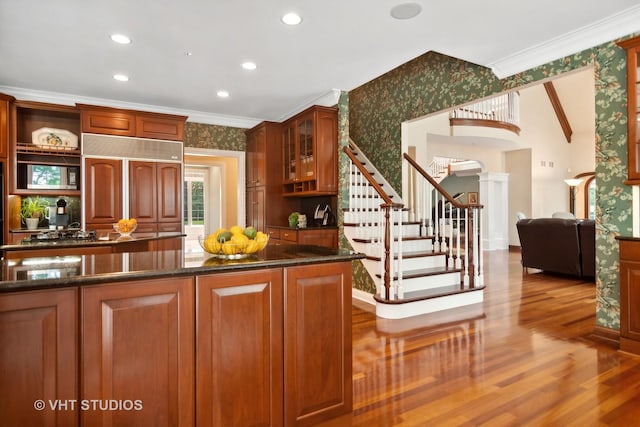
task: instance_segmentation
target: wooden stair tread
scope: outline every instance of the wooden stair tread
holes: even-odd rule
[[[417,251],[403,252],[402,257],[404,259],[437,256],[447,256],[448,252],[429,250],[431,251]],[[377,261],[381,261],[381,257],[377,256],[373,256],[367,255],[366,259]],[[395,254],[394,259],[396,259],[399,257]]]
[[[404,304],[424,300],[465,293],[484,290],[485,285],[471,288],[465,288],[460,285],[450,285],[437,288],[414,291],[409,292],[405,292],[402,299],[390,300],[381,299],[378,295],[373,295],[376,302],[387,304]]]
[[[403,227],[405,225],[420,225],[422,224],[418,221],[403,221],[402,223]],[[377,222],[365,222],[363,223],[369,226],[376,226],[381,225]],[[345,222],[344,224],[343,222],[343,226],[358,226],[361,224],[359,223],[349,223]],[[397,223],[392,225],[397,226]]]
[[[431,236],[418,236],[408,237],[404,236],[402,240],[405,241],[409,241],[424,240],[431,239]],[[374,239],[368,238],[370,239],[362,238],[354,238],[353,240],[354,242],[363,243],[371,243]],[[395,242],[398,239],[394,239]]]

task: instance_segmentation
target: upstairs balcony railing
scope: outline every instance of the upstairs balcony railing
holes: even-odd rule
[[[519,93],[515,91],[506,93],[468,105],[457,108],[451,111],[449,120],[451,126],[480,126],[505,129],[513,132],[519,135],[520,129],[519,98]]]

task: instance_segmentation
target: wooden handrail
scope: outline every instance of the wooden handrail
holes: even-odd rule
[[[484,206],[477,204],[464,204],[460,203],[455,199],[437,182],[410,156],[407,153],[403,153],[403,157],[408,161],[410,165],[414,167],[439,193],[443,195],[448,202],[455,207],[460,209],[477,207],[481,208]]]
[[[360,172],[365,178],[374,188],[386,204],[397,205],[391,198],[382,188],[376,181],[373,177],[351,151],[348,147],[344,147],[343,150]]]

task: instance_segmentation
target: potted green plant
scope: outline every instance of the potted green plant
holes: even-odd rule
[[[299,212],[293,212],[289,215],[288,220],[290,229],[291,228],[296,228],[298,224],[299,214],[300,216]]]
[[[29,230],[37,229],[37,227],[41,219],[46,216],[48,205],[46,201],[37,196],[35,197],[30,197],[23,199],[21,207],[21,216]]]

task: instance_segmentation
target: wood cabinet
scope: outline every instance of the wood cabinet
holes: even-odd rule
[[[246,226],[250,225],[261,231],[269,224],[285,224],[289,214],[299,209],[297,201],[282,197],[282,161],[280,156],[282,139],[282,128],[279,123],[269,122],[263,122],[246,132],[247,141],[246,172]]]
[[[76,104],[81,112],[82,132],[157,139],[180,141],[184,140],[184,124],[186,120],[186,116],[171,115],[113,108],[80,104]]]
[[[218,274],[197,277],[197,362],[196,366],[197,426],[247,426],[251,425],[276,426],[283,425],[283,308],[282,304],[283,286],[281,269],[270,269],[253,272]]]
[[[313,245],[338,249],[338,228],[305,228],[295,229],[280,227],[272,227],[267,227],[267,233],[270,237],[270,244],[290,244]]]
[[[312,425],[351,412],[352,404],[352,353],[351,330],[351,263],[332,263],[307,266],[294,267],[285,269],[285,299],[284,338],[285,346],[284,355],[285,377],[285,425]]]
[[[263,186],[247,189],[246,194],[246,225],[251,226],[261,231],[265,230],[266,222],[266,209],[265,196],[266,190]]]
[[[135,161],[128,161],[128,193],[123,190],[123,161],[118,159],[85,158],[85,197],[84,202],[86,228],[90,230],[111,230],[111,224],[126,216],[137,219],[138,223],[137,232],[152,232],[181,231],[182,205],[182,167],[180,163]],[[128,215],[123,213],[124,194],[128,194]]]
[[[333,195],[337,194],[337,110],[333,108],[314,106],[302,112],[285,122],[283,126],[283,194],[291,196],[302,196]]]
[[[73,409],[69,403],[63,410],[56,410],[50,407],[50,402],[76,400],[78,396],[78,361],[77,288],[59,290],[22,292],[0,295],[0,397],[0,417],[3,425],[28,426],[45,425],[74,426],[78,425],[78,411]],[[34,404],[39,398],[45,406],[42,410],[34,410]]]
[[[636,185],[640,184],[640,123],[638,120],[640,111],[638,101],[640,94],[640,72],[639,68],[640,62],[640,36],[638,36],[619,43],[620,46],[626,49],[627,55],[627,115],[628,137],[628,179],[626,183]]]
[[[97,158],[86,158],[84,162],[84,186],[85,190],[84,205],[85,219],[86,229],[90,230],[97,229],[111,229],[111,225],[119,220],[122,216],[122,160]]]
[[[129,217],[137,219],[139,231],[180,231],[182,214],[182,169],[181,164],[176,163],[135,161],[129,161],[129,175],[128,179],[129,185]],[[162,230],[157,229],[159,222],[163,224]]]
[[[100,426],[114,425],[194,426],[195,390],[194,352],[195,346],[193,277],[127,282],[81,288],[82,307],[81,364],[82,387],[81,399],[115,400],[139,402],[143,410],[113,411],[81,411],[82,425]]]
[[[630,240],[619,240],[620,258],[620,349],[631,353],[640,354],[640,241]]]
[[[8,149],[11,138],[10,134],[12,117],[12,105],[15,100],[16,99],[11,96],[0,93],[0,157],[5,158],[8,156]]]
[[[22,195],[79,196],[80,192],[79,187],[64,189],[39,189],[29,188],[29,167],[33,165],[62,166],[75,168],[76,176],[79,176],[80,160],[80,147],[43,147],[33,144],[33,132],[42,128],[50,128],[68,131],[80,138],[80,113],[75,107],[37,102],[21,101],[14,101],[12,110],[14,119],[12,125],[14,131],[9,145],[10,149],[9,156],[11,160],[10,169],[10,193]]]
[[[85,425],[222,426],[241,425],[302,426],[315,425],[352,411],[351,287],[351,262],[333,262],[289,267],[277,266],[246,271],[206,272],[189,276],[132,280],[109,283],[87,284],[73,288],[0,294],[0,393],[0,419],[12,425]],[[149,269],[160,266],[170,272],[171,268],[160,256],[176,256],[181,251],[163,253],[121,254],[89,256],[82,260],[77,275],[107,274],[121,271],[126,265]],[[118,401],[132,410],[78,409],[55,410],[49,407],[40,412],[33,409],[35,399],[43,399],[46,405],[60,400],[95,405]],[[176,259],[176,269],[184,263]]]

